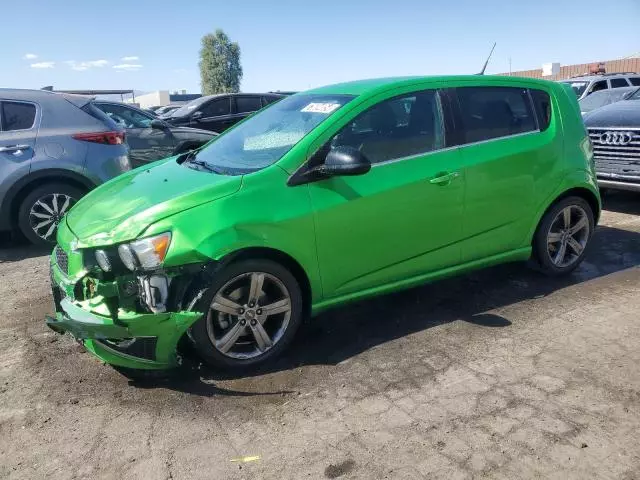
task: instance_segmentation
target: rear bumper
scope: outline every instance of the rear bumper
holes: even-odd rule
[[[611,180],[598,179],[598,184],[600,188],[608,188],[612,189],[632,191],[636,192],[640,192],[640,183],[633,183],[623,182]]]
[[[87,350],[101,360],[107,363],[124,367],[139,369],[166,369],[178,365],[177,344],[186,331],[202,314],[197,312],[140,313],[119,309],[113,316],[102,297],[79,301],[74,299],[75,283],[65,275],[55,263],[55,255],[52,255],[51,270],[51,278],[56,314],[45,318],[46,325],[57,333],[69,333],[84,345]]]

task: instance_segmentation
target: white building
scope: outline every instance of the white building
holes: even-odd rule
[[[171,92],[167,90],[159,90],[143,94],[137,94],[135,97],[135,103],[139,105],[142,108],[147,108],[155,106],[160,106],[174,104],[186,103],[197,98],[201,97],[201,94],[187,94],[186,90],[176,91]],[[133,99],[129,98],[126,102],[133,103]]]

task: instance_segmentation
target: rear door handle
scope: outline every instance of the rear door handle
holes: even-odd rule
[[[429,183],[434,184],[443,185],[449,183],[460,176],[460,172],[451,172],[449,173],[445,172],[437,174],[437,176],[429,180]]]
[[[4,152],[5,153],[18,152],[30,148],[30,146],[28,145],[10,145],[12,146],[8,146],[0,147],[0,153]]]

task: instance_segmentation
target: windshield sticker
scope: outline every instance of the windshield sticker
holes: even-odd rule
[[[301,109],[301,112],[318,113],[327,114],[331,113],[337,109],[341,106],[339,103],[318,103],[314,102],[307,105]]]
[[[586,83],[584,82],[573,82],[575,83],[571,83],[571,87],[580,87],[584,85]]]

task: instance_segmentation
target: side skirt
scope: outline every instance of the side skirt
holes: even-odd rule
[[[379,286],[337,297],[326,299],[312,305],[312,315],[316,315],[325,310],[350,302],[405,289],[445,278],[454,276],[471,271],[499,264],[512,262],[525,261],[529,259],[533,249],[529,246],[478,260],[476,260],[459,265],[400,280]]]

